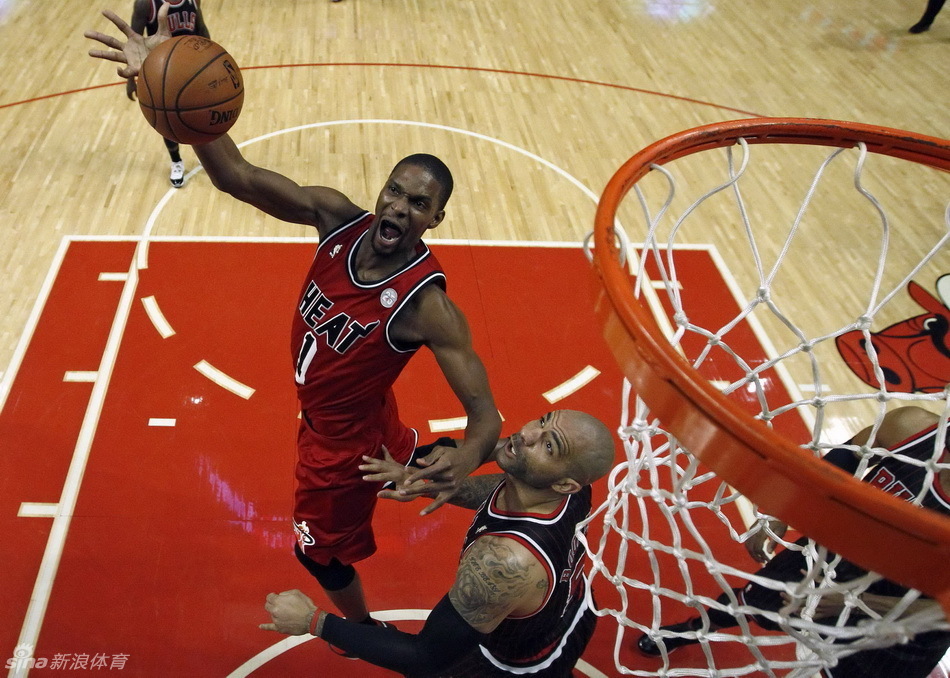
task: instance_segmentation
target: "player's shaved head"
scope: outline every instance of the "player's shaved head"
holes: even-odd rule
[[[588,485],[606,475],[613,466],[615,449],[612,434],[605,424],[595,417],[586,413],[574,410],[560,410],[558,419],[569,432],[574,453],[569,462],[570,476],[582,485]]]

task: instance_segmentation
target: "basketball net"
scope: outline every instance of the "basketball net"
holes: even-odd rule
[[[727,122],[691,137],[695,147],[658,142],[634,158],[612,180],[598,210],[597,264],[603,280],[606,260],[626,271],[629,296],[652,315],[655,326],[629,350],[616,347],[630,331],[615,308],[604,310],[608,336],[625,371],[619,431],[627,457],[609,474],[607,500],[592,513],[588,551],[598,614],[616,619],[615,663],[622,674],[641,676],[810,676],[857,651],[901,643],[924,631],[950,629],[939,606],[917,589],[899,590],[890,609],[878,609],[861,596],[883,577],[850,564],[887,569],[888,579],[925,587],[900,560],[909,549],[901,541],[851,524],[848,509],[826,509],[845,489],[897,516],[897,533],[910,517],[931,531],[938,553],[950,550],[950,521],[929,510],[894,501],[886,493],[848,479],[821,489],[822,455],[873,425],[867,445],[849,447],[861,455],[858,478],[886,451],[874,443],[885,412],[910,403],[942,416],[930,460],[898,458],[926,471],[925,492],[947,465],[937,462],[945,445],[950,392],[946,386],[913,392],[899,390],[881,356],[884,346],[871,334],[908,316],[906,294],[911,280],[931,289],[940,274],[950,273],[950,176],[922,165],[913,153],[880,151],[879,138],[867,133],[867,142],[789,139],[745,141],[743,128],[726,133]],[[743,544],[765,534],[781,549],[800,550],[804,571],[787,584],[761,576]],[[736,307],[725,311],[693,273],[696,252],[706,251],[721,270]],[[867,384],[849,369],[836,348],[837,338],[858,332]],[[751,582],[786,594],[780,609],[755,608],[736,592]],[[689,413],[683,390],[667,389],[670,371],[682,371],[696,385],[702,418]],[[746,437],[747,429],[762,438],[757,455],[732,454],[725,436]],[[662,336],[687,368],[669,367],[649,343]],[[769,484],[783,471],[802,487],[786,501]],[[643,658],[634,648],[643,633],[660,647],[661,657]],[[738,626],[717,630],[710,624],[708,609],[732,614]],[[659,627],[699,617],[700,629],[671,634]],[[669,655],[664,638],[697,638],[699,643]],[[786,535],[775,534],[765,506],[791,526]],[[779,448],[789,445],[803,472],[790,472]],[[950,164],[950,141],[929,139],[942,145],[944,168]],[[946,570],[946,559],[932,561],[933,570]],[[946,602],[944,583],[931,593]],[[620,202],[632,187],[637,199]],[[892,551],[894,562],[875,554]],[[774,471],[763,472],[762,456]]]

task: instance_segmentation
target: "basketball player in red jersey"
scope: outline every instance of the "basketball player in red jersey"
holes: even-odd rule
[[[372,623],[354,564],[376,551],[370,520],[381,485],[361,481],[362,456],[380,457],[383,444],[399,463],[410,463],[417,436],[400,421],[390,385],[419,346],[429,347],[468,416],[464,440],[458,448],[435,448],[411,480],[431,479],[430,487],[440,494],[422,513],[428,513],[442,505],[458,489],[458,484],[492,452],[502,428],[483,364],[474,351],[465,316],[445,293],[444,273],[420,237],[443,220],[453,185],[450,171],[437,157],[421,154],[407,157],[395,165],[371,214],[334,188],[300,185],[279,174],[250,164],[228,135],[194,149],[215,187],[282,220],[315,227],[321,240],[292,318],[291,356],[302,412],[298,436],[297,486],[294,514],[297,556],[347,619]],[[127,43],[93,30],[85,35],[117,51],[91,50],[90,55],[127,64],[118,71],[124,78],[136,75],[147,52],[169,35],[166,29],[146,40],[111,11],[103,13],[128,37]]]
[[[188,35],[197,35],[210,39],[210,33],[205,23],[199,6],[200,0],[161,0],[135,0],[131,20],[131,28],[137,33],[144,35],[156,35],[159,30],[159,9],[162,4],[168,4],[167,23],[171,36]],[[163,138],[171,160],[170,182],[173,187],[179,188],[183,185],[185,168],[181,157],[179,143]],[[128,98],[134,101],[136,96],[136,83],[134,78],[128,78],[126,90]]]

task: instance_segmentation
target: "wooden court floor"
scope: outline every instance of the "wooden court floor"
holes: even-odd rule
[[[700,124],[753,116],[823,117],[883,125],[950,138],[949,14],[940,14],[931,31],[913,37],[905,32],[922,11],[923,1],[804,3],[784,0],[753,7],[735,0],[606,0],[595,3],[541,0],[467,2],[368,0],[272,2],[205,0],[203,6],[212,37],[227,47],[244,69],[247,96],[241,118],[231,133],[251,160],[307,184],[333,185],[369,207],[394,161],[413,151],[432,152],[444,158],[456,174],[456,193],[436,237],[454,241],[579,243],[592,227],[596,200],[610,176],[632,154],[655,139]],[[84,28],[109,29],[98,4],[0,0],[0,134],[6,152],[0,166],[0,384],[5,398],[26,348],[23,336],[52,280],[64,237],[297,239],[311,235],[300,227],[280,223],[217,193],[202,172],[194,171],[177,193],[167,185],[168,161],[160,139],[145,123],[110,65],[87,58]],[[884,178],[874,180],[893,215],[892,251],[911,262],[942,232],[950,181],[940,173],[884,164]],[[819,322],[830,307],[828,290],[849,297],[839,266],[850,274],[874,256],[857,246],[869,238],[856,220],[836,215],[789,271],[804,315]],[[107,341],[115,300],[82,298],[61,311],[61,336],[43,347],[51,363],[72,357],[71,335],[81,324]],[[47,499],[17,499],[15,475],[2,479],[8,493],[0,521],[13,525],[20,501],[54,502],[62,491],[63,460],[47,454],[43,436],[28,451],[32,486],[40,485]],[[793,213],[807,184],[807,172],[767,160],[761,209]],[[0,563],[17,562],[44,547],[45,531],[0,546]],[[950,253],[942,251],[913,278],[932,293],[938,276],[950,272]],[[75,553],[87,573],[98,567],[94,553],[114,540],[90,529],[91,549]],[[0,656],[9,656],[24,620],[22,607],[5,622]],[[233,566],[214,557],[191,565],[209,582]],[[37,404],[46,418],[73,411],[77,404],[50,398]],[[282,416],[293,407],[292,393],[277,388],[281,375],[260,376],[273,381]],[[218,468],[199,466],[208,487],[227,494]],[[889,322],[921,312],[904,293]],[[100,483],[121,482],[121,465],[102,464]],[[134,549],[148,549],[148,521],[120,528],[143,536]],[[481,329],[489,342],[508,319],[489,317]],[[865,412],[844,411],[839,428],[852,431]],[[0,441],[0,449],[32,439],[20,429]],[[490,274],[516,280],[521,266],[514,264]],[[167,604],[186,616],[189,601],[178,597]],[[81,417],[64,434],[75,439],[83,424]],[[601,660],[610,654],[610,638],[595,652]],[[729,270],[741,278],[743,262],[728,261]],[[187,170],[195,170],[194,154],[184,149]],[[556,304],[558,281],[552,275],[550,300]],[[696,235],[695,242],[713,241],[713,232]],[[503,363],[492,378],[505,380]],[[431,412],[412,411],[420,419],[432,418]],[[131,4],[111,8],[130,15]],[[168,562],[160,551],[153,562]]]

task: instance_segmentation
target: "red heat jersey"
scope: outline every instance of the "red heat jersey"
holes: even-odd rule
[[[356,253],[375,216],[367,212],[334,230],[322,239],[302,288],[292,326],[291,349],[299,400],[311,421],[351,421],[365,416],[378,405],[418,346],[397,346],[390,336],[390,324],[414,294],[427,284],[434,283],[445,289],[445,276],[434,254],[420,240],[413,259],[385,279],[368,282],[359,280],[356,273]]]

